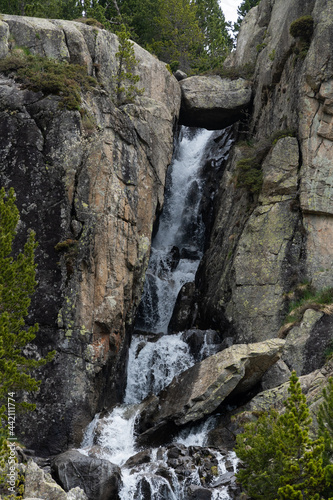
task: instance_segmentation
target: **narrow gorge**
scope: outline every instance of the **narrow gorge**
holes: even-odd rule
[[[3,15],[0,22],[0,62],[19,56],[24,47],[32,54],[83,67],[93,83],[81,95],[80,110],[66,109],[61,96],[26,87],[11,70],[0,71],[0,187],[15,187],[20,217],[15,251],[22,249],[29,227],[36,232],[37,285],[27,324],[39,323],[38,335],[25,354],[38,358],[55,349],[55,359],[37,371],[42,383],[38,392],[29,396],[37,410],[17,417],[17,428],[27,461],[25,499],[66,500],[236,500],[245,497],[236,481],[235,437],[252,415],[272,407],[281,411],[291,372],[296,369],[315,424],[322,389],[333,374],[333,363],[328,358],[333,342],[332,303],[318,303],[317,294],[333,289],[333,57],[333,2],[325,0],[263,0],[246,15],[240,29],[236,49],[227,57],[220,75],[191,76],[177,80],[164,63],[134,43],[141,92],[133,102],[118,106],[114,99],[114,79],[117,72],[119,43],[114,33],[78,22]],[[313,18],[313,31],[306,41],[290,34],[290,25],[304,16]],[[294,302],[302,305],[291,312]]]

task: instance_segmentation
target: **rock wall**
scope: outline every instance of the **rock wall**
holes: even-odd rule
[[[332,235],[333,225],[331,197],[333,192],[332,169],[332,109],[333,61],[331,52],[333,33],[333,12],[331,3],[319,0],[300,1],[262,0],[258,6],[252,9],[242,24],[236,50],[226,62],[226,67],[234,71],[252,63],[254,69],[253,78],[254,100],[248,130],[236,145],[221,182],[216,207],[216,217],[208,249],[198,274],[196,286],[201,295],[199,302],[201,327],[211,327],[233,336],[235,342],[255,342],[286,334],[280,331],[287,312],[290,295],[301,284],[307,282],[319,291],[332,285]],[[288,333],[285,360],[290,369],[295,367],[300,375],[320,367],[325,359],[323,353],[330,340],[331,316],[318,312],[311,316],[311,328],[307,316],[294,327],[302,330],[303,341],[296,343],[299,332]],[[263,181],[259,194],[250,194],[243,188],[236,187],[239,174],[237,167],[238,160],[256,156],[261,157]],[[291,23],[304,15],[312,15],[314,22],[314,31],[307,51],[301,53],[301,39],[292,37],[289,31]],[[315,362],[312,355],[315,343],[319,350]],[[279,130],[282,137],[275,136]]]
[[[0,76],[0,128],[0,182],[2,186],[15,188],[21,217],[17,247],[21,246],[29,227],[37,232],[38,287],[32,303],[30,321],[39,321],[40,328],[34,349],[43,354],[54,348],[57,352],[55,359],[40,372],[43,382],[36,399],[37,411],[20,420],[20,431],[26,445],[34,448],[41,454],[55,454],[81,442],[83,430],[97,411],[118,401],[122,395],[128,339],[126,332],[130,326],[140,299],[146,265],[149,257],[151,233],[156,212],[162,208],[166,169],[171,159],[173,147],[173,129],[180,110],[180,89],[177,81],[158,60],[136,45],[137,70],[144,93],[134,103],[116,107],[111,99],[114,92],[112,82],[117,66],[118,41],[116,36],[106,31],[75,22],[45,20],[4,15],[1,24],[1,58],[11,53],[15,46],[26,47],[33,53],[86,66],[88,74],[96,77],[101,87],[83,95],[83,108],[92,118],[94,127],[87,130],[78,111],[69,111],[59,107],[59,97],[29,91],[9,77]]]
[[[56,359],[39,373],[44,380],[35,402],[42,402],[33,416],[20,419],[23,441],[41,454],[55,454],[80,443],[83,430],[95,413],[120,401],[123,390],[129,331],[140,299],[155,215],[162,207],[166,169],[172,155],[173,131],[180,109],[180,86],[160,62],[135,44],[140,84],[145,91],[134,103],[116,107],[113,101],[118,45],[115,35],[80,23],[5,16],[0,25],[0,57],[6,57],[16,46],[27,47],[33,53],[87,66],[87,73],[97,78],[100,87],[83,95],[83,108],[92,118],[94,126],[87,129],[80,113],[59,108],[61,98],[30,91],[10,77],[0,77],[0,185],[15,187],[21,216],[17,247],[22,246],[28,227],[37,231],[38,288],[34,297],[29,321],[41,324],[35,347],[30,349],[43,355],[54,347],[57,351]],[[251,10],[241,26],[237,49],[225,64],[234,74],[245,66],[253,66],[252,89],[249,81],[199,77],[182,80],[182,122],[210,127],[227,125],[251,110],[247,122],[240,125],[241,135],[229,158],[217,191],[209,244],[196,279],[196,289],[189,285],[183,293],[189,311],[195,311],[195,322],[186,316],[186,327],[212,328],[222,333],[221,345],[262,342],[278,336],[286,338],[281,359],[262,383],[266,389],[286,380],[291,369],[303,376],[324,365],[324,352],[331,340],[332,321],[329,308],[306,309],[298,323],[282,328],[292,295],[306,282],[318,290],[333,286],[332,140],[333,64],[331,53],[333,38],[333,12],[331,3],[319,0],[263,0]],[[261,163],[262,185],[253,191],[238,186],[240,160],[254,157]],[[292,22],[305,15],[313,16],[314,28],[308,50],[288,32]],[[225,101],[233,86],[242,92]],[[213,100],[209,88],[213,85],[216,91]]]

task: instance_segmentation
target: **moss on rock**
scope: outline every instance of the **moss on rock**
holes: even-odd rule
[[[9,55],[0,61],[0,72],[13,76],[15,80],[22,82],[26,88],[36,92],[40,91],[47,95],[56,95],[61,96],[60,105],[70,110],[79,110],[81,103],[81,91],[88,91],[97,86],[97,81],[92,77],[87,74],[87,67],[79,65],[31,54],[25,48],[17,48]]]

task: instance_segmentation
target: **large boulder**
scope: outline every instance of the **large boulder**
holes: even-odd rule
[[[73,488],[78,487],[82,488],[85,492],[89,500],[102,500],[117,499],[119,487],[121,483],[121,473],[119,467],[106,460],[86,456],[75,450],[72,450],[59,455],[53,459],[52,466],[52,475],[56,478],[57,482],[61,484],[65,491],[69,491]]]
[[[140,425],[147,430],[145,435],[153,435],[155,431],[158,431],[170,421],[178,426],[198,420],[211,413],[222,403],[229,394],[239,394],[247,391],[256,385],[267,370],[280,358],[285,342],[281,339],[272,339],[262,343],[243,345],[235,345],[206,359],[190,368],[174,378],[170,385],[160,393],[158,404],[152,405],[153,415],[146,411]]]
[[[298,376],[305,375],[322,367],[325,362],[326,351],[331,347],[333,335],[333,319],[331,314],[326,314],[322,311],[309,308],[305,310],[301,320],[290,329],[286,336],[286,342],[282,360],[287,364],[290,369],[295,370]],[[322,306],[324,310],[326,306]]]
[[[250,82],[240,78],[236,80],[216,76],[194,76],[181,81],[180,84],[182,92],[182,101],[180,121],[184,124],[190,126],[203,127],[209,129],[221,129],[237,121],[240,117],[243,111],[250,105],[252,94],[252,87]]]
[[[38,466],[33,460],[30,459],[25,469],[24,492],[23,498],[26,500],[30,500],[34,499],[39,500],[88,500],[86,495],[82,489],[77,486],[66,493],[54,479],[47,473],[40,468]]]
[[[274,388],[263,391],[258,394],[244,406],[234,412],[233,422],[232,425],[234,429],[243,427],[245,422],[249,420],[253,420],[253,417],[258,416],[258,412],[267,411],[273,408],[282,414],[285,410],[284,402],[290,395],[288,391],[289,385],[289,381]],[[317,429],[317,418],[319,406],[324,402],[322,391],[327,388],[329,379],[333,374],[333,361],[332,359],[320,369],[299,377],[299,380],[303,393],[306,397],[312,419],[312,430]]]

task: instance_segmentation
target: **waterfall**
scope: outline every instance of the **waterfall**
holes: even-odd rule
[[[181,131],[179,149],[168,174],[168,192],[156,235],[152,242],[151,255],[146,275],[145,285],[137,322],[137,327],[141,330],[158,333],[167,333],[168,326],[179,291],[185,282],[193,282],[203,251],[205,228],[199,211],[202,192],[203,180],[199,177],[204,149],[213,132],[204,129],[198,130],[194,137],[190,129],[183,127]]]
[[[163,336],[155,342],[147,342],[144,336],[141,335],[133,337],[129,354],[127,385],[125,398],[124,402],[128,404],[133,403],[138,403],[151,393],[157,394],[167,385],[171,382],[174,377],[194,364],[194,360],[189,351],[189,347],[185,342],[181,340],[181,334],[169,336]]]
[[[193,130],[182,126],[177,150],[167,176],[165,203],[156,234],[153,240],[142,300],[139,309],[136,325],[136,332],[133,336],[129,352],[127,387],[123,405],[117,407],[105,418],[96,417],[88,427],[80,451],[86,454],[94,454],[122,467],[123,486],[119,494],[121,500],[188,500],[188,488],[200,488],[203,469],[196,465],[198,450],[205,445],[208,432],[214,427],[215,417],[210,417],[203,422],[180,431],[171,444],[163,448],[147,450],[147,463],[138,462],[135,466],[130,462],[138,451],[136,447],[135,420],[142,401],[150,394],[157,394],[177,376],[196,362],[192,355],[188,344],[183,340],[182,333],[167,335],[168,327],[179,291],[185,283],[194,281],[196,272],[203,254],[205,229],[200,207],[204,185],[202,177],[205,150],[216,133],[202,129]],[[226,471],[226,461],[232,462],[233,457],[210,448],[208,453],[214,462],[216,471],[223,475]],[[179,470],[174,469],[171,455],[179,452],[180,460],[188,460],[188,469],[181,481]],[[218,484],[211,488],[211,499],[230,499],[227,486]],[[222,155],[227,155],[232,142],[226,133]],[[210,345],[204,342],[201,355],[210,354]]]

